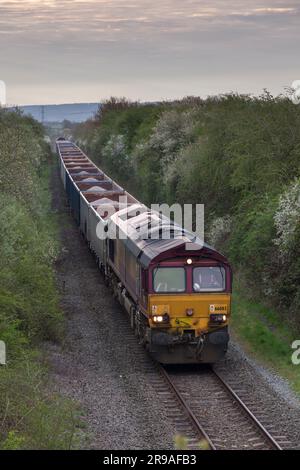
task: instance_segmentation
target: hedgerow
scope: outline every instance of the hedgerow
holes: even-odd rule
[[[57,233],[57,221],[51,210],[51,200],[49,188],[50,164],[50,151],[44,140],[44,129],[35,121],[18,113],[0,109],[0,339],[6,343],[6,366],[0,366],[0,449],[69,448],[73,440],[75,407],[71,403],[51,393],[46,385],[48,375],[39,350],[40,343],[45,340],[56,341],[63,337],[63,316],[59,306],[59,298],[54,274],[53,263],[57,256],[59,248]]]

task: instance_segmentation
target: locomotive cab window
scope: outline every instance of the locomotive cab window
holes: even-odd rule
[[[163,267],[154,269],[153,274],[153,288],[155,292],[160,293],[184,292],[186,289],[186,282],[185,269],[180,267]]]
[[[213,267],[197,267],[193,269],[193,290],[196,292],[221,292],[225,290],[225,269],[222,267],[215,266]]]

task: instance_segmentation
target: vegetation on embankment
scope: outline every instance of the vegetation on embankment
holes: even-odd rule
[[[146,204],[157,203],[205,203],[206,235],[207,240],[227,255],[232,262],[235,272],[243,281],[239,290],[255,310],[259,302],[277,312],[280,324],[287,325],[293,330],[295,338],[300,334],[300,142],[300,107],[293,104],[288,98],[280,97],[275,98],[266,92],[260,98],[234,95],[214,97],[203,100],[199,98],[189,98],[171,103],[142,105],[124,100],[112,99],[105,103],[94,120],[88,121],[77,128],[75,137],[99,166]],[[271,336],[276,333],[276,326],[269,325],[270,338],[259,334],[243,334],[244,338],[256,348],[271,357],[276,348],[290,366],[291,351],[288,337],[284,351],[275,345],[267,352]],[[258,325],[267,325],[262,308],[255,311]],[[242,307],[240,303],[234,314],[237,325],[242,315]],[[247,312],[252,315],[250,307]]]
[[[49,189],[51,162],[50,150],[44,140],[43,129],[37,122],[18,113],[0,110],[0,284],[0,340],[5,341],[7,354],[7,366],[0,366],[0,449],[42,449],[69,448],[72,442],[75,428],[74,419],[76,412],[73,404],[50,392],[45,385],[47,380],[47,369],[39,352],[39,344],[45,340],[58,341],[63,335],[63,317],[59,305],[59,299],[54,272],[53,265],[59,250],[57,216],[51,212],[51,197]]]
[[[300,336],[293,329],[290,324],[282,320],[281,311],[275,309],[268,305],[267,301],[260,301],[255,298],[255,294],[249,294],[249,291],[241,287],[241,283],[239,277],[235,275],[235,287],[233,293],[233,314],[231,318],[231,332],[235,339],[236,337],[247,352],[249,352],[256,358],[287,379],[294,390],[300,395],[300,373],[299,366],[293,364],[291,360],[292,353],[296,351],[291,349],[292,342]]]

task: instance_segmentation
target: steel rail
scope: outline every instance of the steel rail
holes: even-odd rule
[[[202,439],[205,439],[208,445],[210,450],[217,450],[212,438],[207,433],[199,420],[186,401],[166,370],[162,365],[157,363],[158,370],[168,384],[172,392],[173,392],[192,424]],[[269,443],[273,450],[282,450],[281,446],[276,441],[267,430],[236,393],[228,383],[212,368],[210,370],[220,383],[225,390],[238,404],[241,409],[254,424],[264,439]]]
[[[172,381],[169,375],[163,366],[159,364],[157,364],[159,371],[166,381],[175,395],[177,399],[188,416],[194,427],[202,439],[205,439],[209,447],[209,450],[216,450],[216,448],[212,441],[195,415],[181,394],[176,386]]]
[[[240,398],[227,382],[216,372],[214,368],[211,368],[212,371],[222,385],[230,394],[243,410],[256,426],[264,437],[270,442],[274,450],[283,450],[280,446],[267,430],[251,411],[247,406]]]

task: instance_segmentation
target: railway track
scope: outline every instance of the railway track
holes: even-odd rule
[[[195,371],[184,371],[177,368],[167,368],[157,365],[160,374],[168,385],[169,392],[173,395],[181,410],[181,415],[175,419],[176,431],[188,438],[188,447],[192,449],[199,448],[199,444],[210,450],[226,449],[281,450],[281,446],[272,436],[225,380],[212,368],[208,368]]]
[[[137,363],[142,365],[144,373],[145,386],[151,386],[155,395],[155,399],[160,401],[164,408],[168,419],[174,427],[174,435],[184,436],[187,440],[187,447],[191,450],[199,450],[199,448],[214,450],[246,449],[251,450],[281,450],[281,446],[268,431],[258,418],[251,411],[247,405],[219,373],[212,368],[207,367],[183,366],[173,366],[164,367],[151,359],[144,349],[137,341],[128,324],[125,315],[120,318],[119,324],[124,339],[131,349],[134,349]],[[164,419],[156,415],[155,419]]]

